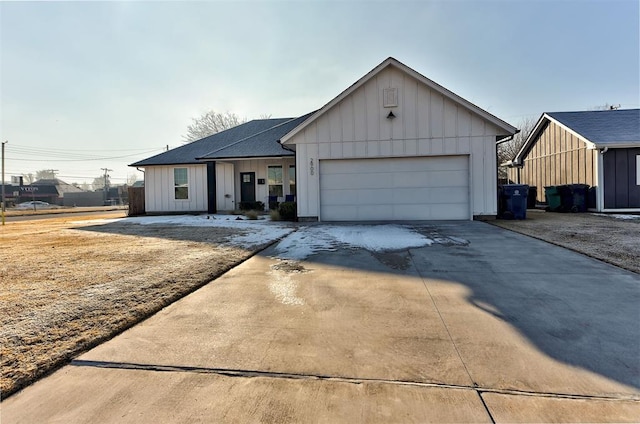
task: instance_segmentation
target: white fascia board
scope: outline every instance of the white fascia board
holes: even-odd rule
[[[305,121],[281,138],[281,144],[287,144],[289,140],[328,111],[345,98],[362,86],[372,78],[389,66],[393,66],[411,76],[426,85],[430,88],[448,98],[456,103],[461,105],[470,111],[479,115],[501,129],[505,131],[506,135],[512,135],[516,133],[518,129],[461,97],[433,81],[390,56],[384,61],[337,96],[325,105]]]
[[[640,146],[640,141],[623,141],[621,142],[609,142],[605,143],[595,144],[592,143],[594,147],[593,148],[629,148],[639,148]]]

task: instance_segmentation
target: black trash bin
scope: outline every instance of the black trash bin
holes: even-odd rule
[[[498,217],[504,219],[526,219],[528,185],[511,184],[499,186],[499,212]]]
[[[583,184],[570,184],[568,185],[571,195],[571,205],[569,209],[572,212],[587,212],[587,204],[589,185]]]
[[[595,209],[597,206],[596,191],[596,187],[590,187],[588,190],[587,203],[587,207],[590,208]]]
[[[560,195],[561,205],[558,211],[565,212],[586,212],[587,208],[588,190],[589,186],[584,184],[569,184],[558,186],[558,191]]]
[[[537,193],[537,187],[535,186],[529,186],[527,196],[527,209],[535,209],[536,205]]]

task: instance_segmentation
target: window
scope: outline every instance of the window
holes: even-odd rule
[[[189,198],[188,175],[188,168],[174,168],[174,200],[185,200]]]
[[[269,196],[274,196],[283,197],[283,175],[282,166],[268,166],[268,178]]]
[[[640,186],[640,155],[636,155],[636,184]]]
[[[295,166],[289,166],[289,194],[291,195],[295,195],[296,193],[296,177]]]

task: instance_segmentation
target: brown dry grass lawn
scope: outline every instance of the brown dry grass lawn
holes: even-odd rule
[[[58,367],[74,356],[111,337],[213,279],[247,258],[263,246],[247,250],[220,244],[239,231],[226,228],[205,227],[195,228],[176,226],[144,226],[113,223],[97,227],[79,218],[57,218],[35,221],[11,222],[0,229],[0,339],[1,394],[5,397]]]
[[[588,213],[562,213],[546,212],[538,210],[528,210],[526,220],[502,220],[488,221],[492,224],[543,240],[587,255],[640,274],[640,219],[619,219],[612,216],[599,215]]]

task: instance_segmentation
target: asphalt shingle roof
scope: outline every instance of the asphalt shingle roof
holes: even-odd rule
[[[282,148],[278,141],[286,134],[306,120],[313,112],[306,115],[281,123],[261,132],[240,140],[234,143],[208,153],[198,158],[201,159],[222,159],[237,158],[260,157],[287,156],[292,156],[296,153]]]
[[[563,124],[598,146],[604,147],[608,145],[623,144],[636,144],[640,145],[640,109],[629,109],[623,110],[586,111],[580,112],[558,112],[548,113],[546,114]]]
[[[242,140],[270,129],[271,128],[289,121],[293,118],[279,118],[277,119],[267,119],[253,120],[235,127],[173,149],[168,151],[134,163],[129,166],[144,167],[144,166],[159,165],[197,164],[202,162],[195,159],[211,152],[216,151]],[[274,143],[285,152],[279,145],[275,139]]]

